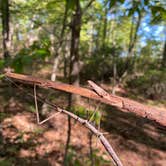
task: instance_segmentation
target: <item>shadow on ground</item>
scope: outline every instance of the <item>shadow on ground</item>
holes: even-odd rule
[[[104,129],[112,134],[119,135],[123,136],[125,139],[132,140],[135,142],[142,144],[144,144],[149,147],[166,151],[166,130],[158,125],[154,123],[149,120],[136,116],[131,113],[125,113],[120,111],[115,108],[106,106],[104,110],[105,110],[106,113],[102,125],[103,123],[103,129]],[[126,145],[126,148],[132,149],[132,146],[128,145]]]

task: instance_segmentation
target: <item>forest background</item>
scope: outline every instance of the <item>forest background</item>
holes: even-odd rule
[[[83,165],[110,165],[111,161],[106,152],[102,148],[100,144],[96,146],[97,138],[68,117],[57,115],[56,119],[43,126],[36,126],[34,112],[35,112],[34,99],[25,94],[29,92],[33,92],[33,87],[29,86],[22,86],[26,92],[23,92],[17,88],[20,85],[3,77],[3,73],[8,70],[18,73],[22,73],[61,82],[87,87],[87,80],[92,80],[96,82],[109,92],[113,94],[127,97],[143,103],[165,109],[166,105],[166,2],[162,0],[61,0],[0,0],[0,15],[1,19],[0,30],[1,31],[0,38],[1,43],[0,48],[0,70],[2,74],[0,94],[0,99],[1,103],[0,110],[0,119],[2,128],[0,136],[0,150],[0,164],[5,165],[11,165],[13,162],[17,165],[35,165],[43,163],[46,165]],[[48,100],[56,103],[60,106],[73,112],[80,116],[88,119],[103,132],[107,132],[106,136],[117,152],[124,165],[155,165],[164,166],[166,163],[166,132],[151,122],[128,113],[123,113],[113,107],[110,107],[72,95],[68,95],[61,92],[37,88],[39,95]],[[52,111],[47,104],[39,102],[39,109],[43,118],[49,115]],[[31,125],[35,126],[33,130],[27,126]]]

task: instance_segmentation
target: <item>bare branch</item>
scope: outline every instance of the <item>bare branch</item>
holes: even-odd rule
[[[39,125],[43,124],[49,120],[60,114],[62,112],[57,112],[55,113],[42,121],[37,124],[41,124]]]
[[[39,124],[40,123],[39,114],[37,101],[36,92],[36,85],[34,83],[34,96],[35,106],[36,112],[37,124]]]
[[[61,113],[62,112],[57,112],[47,118],[40,122],[40,120],[38,108],[37,99],[36,90],[36,86],[34,83],[34,98],[36,111],[37,123],[37,124],[41,124],[39,125],[43,124],[57,115]]]
[[[89,129],[93,134],[97,136],[100,141],[103,145],[106,150],[112,158],[115,165],[118,166],[123,166],[123,165],[115,152],[112,147],[109,143],[108,141],[103,134],[96,129],[91,123],[86,120],[81,118],[74,114],[66,110],[62,109],[58,107],[56,107],[56,111],[58,111],[63,113],[67,115],[76,120],[85,127]]]

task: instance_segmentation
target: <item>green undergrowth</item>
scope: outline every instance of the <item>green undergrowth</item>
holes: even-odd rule
[[[13,164],[13,158],[8,159],[2,158],[0,158],[0,166],[12,166]]]
[[[80,156],[79,152],[78,154],[77,151],[71,146],[70,146],[66,162],[66,166],[86,166],[84,165],[89,166],[91,166],[93,161],[93,165],[98,166],[110,166],[110,161],[103,158],[103,156],[99,154],[99,150],[95,149],[94,148],[90,157],[90,154],[88,154],[85,156]]]
[[[155,101],[157,101],[161,103],[166,103],[163,101],[166,101],[166,69],[162,69],[164,70],[149,70],[145,71],[145,73],[141,75],[133,77],[133,78],[127,81],[127,87],[132,93],[133,91],[133,96],[142,96],[142,98],[151,99]]]
[[[89,121],[90,122],[94,123],[96,125],[100,125],[101,119],[102,116],[100,111],[98,110],[94,110],[88,109],[82,106],[73,106],[72,109],[73,113],[74,113],[78,116]]]

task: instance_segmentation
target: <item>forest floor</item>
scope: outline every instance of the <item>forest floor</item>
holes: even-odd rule
[[[66,140],[67,138],[67,116],[63,114],[59,114],[44,124],[42,125],[37,125],[34,107],[34,102],[32,98],[30,102],[28,101],[26,94],[21,92],[17,89],[13,90],[13,87],[9,86],[0,89],[0,102],[2,103],[0,106],[0,149],[0,166],[31,166],[35,165],[46,166],[55,166],[62,165],[63,158]],[[121,160],[124,166],[166,166],[166,131],[152,122],[141,118],[129,113],[122,112],[112,107],[104,105],[102,105],[98,108],[104,110],[102,114],[102,119],[100,129],[106,136]],[[85,128],[73,120],[72,121],[72,126],[71,143],[69,151],[68,161],[69,165],[92,165],[92,160],[95,166],[104,166],[111,165],[111,161],[98,139],[94,136],[90,140],[90,132]],[[81,104],[87,107],[92,104],[94,108],[97,102],[88,103],[84,98],[81,103]],[[65,106],[65,103],[63,99],[59,97],[56,101],[59,106]],[[93,156],[90,155],[91,149],[91,142],[92,140]],[[127,93],[125,90],[123,92]]]

